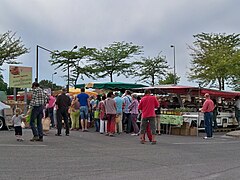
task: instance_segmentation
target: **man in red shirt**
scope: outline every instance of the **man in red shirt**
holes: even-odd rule
[[[140,133],[141,143],[145,143],[144,139],[144,135],[147,127],[148,122],[150,123],[150,127],[152,134],[152,144],[156,144],[155,136],[156,134],[156,130],[155,119],[156,115],[155,112],[155,108],[157,108],[159,107],[159,103],[156,97],[155,96],[151,96],[151,91],[148,89],[145,90],[145,95],[141,100],[138,107],[142,112],[142,117],[141,128]]]
[[[201,107],[201,112],[205,113],[204,114],[204,119],[205,131],[207,136],[203,138],[205,139],[212,138],[212,119],[213,115],[214,105],[213,101],[210,98],[210,96],[207,92],[204,96],[206,100],[205,101],[202,108]]]

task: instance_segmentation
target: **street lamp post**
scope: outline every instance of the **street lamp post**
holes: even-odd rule
[[[173,72],[174,76],[174,85],[176,85],[176,72],[175,59],[175,47],[176,46],[172,45],[169,47],[173,48],[174,62],[173,69],[174,67],[174,74]]]
[[[53,76],[58,73],[56,72],[55,71],[52,75],[52,91],[53,89]]]
[[[70,59],[69,57],[68,59],[68,70],[67,68],[68,72],[67,77],[68,78],[67,83],[67,92],[69,93],[70,79],[70,61],[69,63]],[[75,49],[77,49],[77,45],[75,46],[74,46],[70,52],[71,52]]]
[[[37,45],[36,48],[36,75],[35,82],[38,82],[38,73],[39,75],[38,68],[39,70],[38,66],[39,62],[38,61],[38,49],[40,48],[51,53],[55,53],[54,52],[50,50],[39,45]]]

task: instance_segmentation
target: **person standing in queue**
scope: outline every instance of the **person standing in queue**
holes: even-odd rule
[[[236,96],[235,99],[234,108],[235,106],[235,116],[238,123],[238,128],[240,128],[240,100],[239,96]]]
[[[116,111],[117,107],[116,109],[116,103],[114,99],[113,99],[114,97],[113,92],[110,92],[107,94],[107,98],[104,103],[105,105],[106,114],[107,118],[107,134],[105,135],[114,136],[115,132],[115,128],[116,114],[117,112]]]
[[[123,127],[125,130],[127,134],[131,132],[132,126],[131,118],[131,114],[129,110],[129,105],[130,105],[132,101],[131,92],[128,90],[126,90],[124,95],[123,96],[124,105],[123,112]]]
[[[152,134],[152,140],[151,144],[156,144],[155,136],[156,134],[156,128],[155,119],[156,115],[155,112],[155,108],[157,108],[159,107],[159,103],[156,97],[151,95],[150,96],[151,92],[149,89],[146,89],[144,93],[145,93],[144,97],[141,100],[138,107],[142,112],[142,119],[140,131],[140,135],[141,143],[144,144],[145,142],[144,138],[144,134],[145,134],[148,122],[150,123],[150,126]]]
[[[67,89],[63,88],[62,91],[62,93],[58,96],[55,105],[56,103],[57,109],[57,134],[54,135],[59,136],[61,136],[62,124],[62,119],[64,119],[64,122],[66,130],[65,132],[66,136],[69,136],[69,127],[68,114],[68,110],[71,105],[71,100],[69,96],[67,94],[66,96]]]
[[[213,112],[215,106],[213,101],[210,98],[210,96],[207,92],[204,96],[206,100],[205,101],[201,109],[201,112],[205,113],[204,114],[204,118],[205,132],[207,136],[204,137],[204,139],[207,139],[212,138],[213,132],[212,124]]]
[[[29,140],[32,141],[43,141],[43,133],[42,124],[43,112],[43,108],[46,104],[48,100],[48,97],[46,93],[39,87],[39,83],[35,82],[32,85],[33,92],[32,99],[30,103],[31,111],[30,124],[31,130],[32,128],[33,138]],[[37,128],[36,130],[35,123],[35,119],[37,119]]]
[[[81,93],[77,95],[77,97],[79,101],[80,105],[80,112],[81,124],[82,130],[83,132],[87,132],[88,130],[88,112],[90,107],[89,96],[89,95],[85,93],[85,88],[81,88]]]

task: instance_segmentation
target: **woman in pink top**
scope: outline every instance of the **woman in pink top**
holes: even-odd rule
[[[107,123],[106,119],[104,119],[105,110],[105,106],[104,103],[106,98],[105,94],[103,97],[102,95],[102,101],[100,101],[100,104],[99,102],[98,107],[100,115],[99,114],[100,122],[100,131],[99,129],[100,134],[104,134],[102,133],[107,132]]]
[[[134,132],[134,133],[130,135],[136,136],[134,135],[138,135],[139,131],[139,128],[136,122],[137,122],[138,112],[139,114],[138,109],[138,104],[139,104],[137,99],[137,95],[136,94],[132,94],[132,101],[128,108],[129,108],[131,115],[131,119]]]
[[[113,136],[115,132],[115,127],[116,111],[116,103],[114,99],[112,98],[114,97],[113,92],[109,92],[107,95],[107,98],[104,103],[105,104],[105,108],[107,117],[107,132],[109,132],[105,135]]]

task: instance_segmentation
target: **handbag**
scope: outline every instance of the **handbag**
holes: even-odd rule
[[[99,114],[100,114],[99,110],[95,110],[94,113],[94,119],[99,119]]]
[[[50,127],[50,125],[51,121],[49,117],[45,118],[44,119],[43,117],[42,122],[43,131],[49,131]]]
[[[118,123],[121,121],[121,116],[120,115],[116,115],[116,119],[115,122]]]

